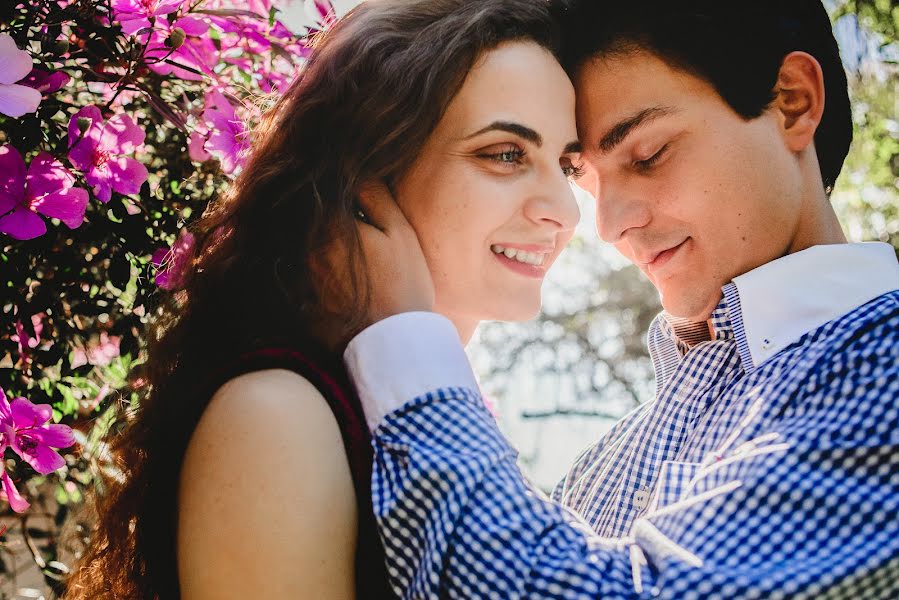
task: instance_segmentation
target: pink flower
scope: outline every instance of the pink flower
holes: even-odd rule
[[[0,475],[0,497],[5,497],[13,510],[18,513],[24,513],[30,507],[30,503],[21,496],[5,469],[0,464],[0,469],[2,469],[2,475]]]
[[[148,177],[147,168],[136,160],[125,155],[134,153],[143,145],[145,134],[127,114],[117,114],[104,123],[100,110],[95,106],[85,106],[71,118],[68,128],[70,162],[84,173],[85,179],[92,186],[97,198],[104,203],[109,201],[113,190],[122,194],[137,194]],[[86,127],[83,136],[79,130],[79,119]]]
[[[138,38],[147,45],[145,59],[150,69],[161,75],[171,75],[183,80],[194,81],[203,81],[203,74],[209,77],[214,77],[213,68],[218,61],[218,52],[212,39],[205,36],[209,28],[209,23],[205,19],[193,16],[185,16],[171,24],[165,20],[159,22],[154,30]],[[174,49],[166,43],[177,29],[181,31],[177,35],[182,36],[178,47]],[[186,69],[176,65],[183,65]]]
[[[33,338],[25,327],[21,320],[17,320],[14,325],[16,333],[10,339],[17,343],[21,361],[27,363],[30,359],[31,351],[36,348],[40,343],[40,339],[43,328],[43,313],[39,313],[31,316],[31,321],[34,334]]]
[[[308,15],[317,23],[321,25],[322,29],[327,29],[333,25],[337,19],[336,12],[330,0],[305,0],[305,8]]]
[[[141,29],[151,27],[150,19],[175,12],[183,5],[185,0],[112,0],[113,19],[121,24],[123,33],[130,36]]]
[[[268,16],[273,4],[272,0],[247,0],[248,9],[264,17],[268,17]]]
[[[153,265],[156,269],[155,283],[161,288],[170,291],[181,287],[186,270],[193,258],[195,242],[195,237],[189,231],[183,230],[170,249],[161,248],[154,252],[151,259]]]
[[[39,473],[48,474],[65,465],[65,459],[51,448],[68,448],[75,443],[72,429],[66,425],[48,423],[52,416],[52,407],[48,404],[35,405],[24,398],[18,397],[9,402],[5,393],[0,387],[0,457],[8,446]],[[19,494],[4,469],[2,481],[3,490],[14,511],[21,512],[28,508],[28,503]]]
[[[33,159],[27,173],[24,161],[18,151],[10,145],[0,146],[0,216],[0,231],[20,240],[32,239],[46,233],[46,224],[37,213],[60,220],[72,229],[79,227],[83,221],[88,198],[86,190],[74,187],[75,179],[60,162],[44,151]]]
[[[202,116],[209,130],[209,135],[205,144],[204,149],[219,160],[223,171],[230,174],[237,170],[242,164],[245,158],[245,154],[249,147],[248,132],[243,122],[237,115],[233,105],[220,92],[214,91],[207,99],[207,107]],[[208,105],[211,99],[214,106]]]
[[[23,79],[19,83],[35,89],[45,95],[53,93],[59,90],[67,84],[71,79],[69,75],[61,71],[50,72],[37,68],[33,68],[29,74]]]
[[[15,83],[26,77],[32,71],[32,57],[26,52],[18,49],[10,35],[0,32],[0,113],[16,118],[35,112],[41,100],[41,93],[32,87]]]
[[[120,348],[121,336],[110,336],[105,332],[101,332],[98,340],[88,344],[86,348],[76,347],[73,351],[71,361],[71,367],[76,368],[88,364],[96,366],[107,366],[112,360],[120,355]]]
[[[205,149],[205,145],[208,135],[208,128],[204,125],[199,125],[191,133],[188,140],[188,153],[191,159],[198,162],[204,162],[210,159],[211,155]]]

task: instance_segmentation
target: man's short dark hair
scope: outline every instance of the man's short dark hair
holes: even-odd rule
[[[686,0],[558,0],[564,35],[562,54],[565,68],[573,75],[588,59],[642,50],[649,51],[672,66],[689,72],[709,82],[732,108],[747,120],[757,117],[772,103],[779,70],[786,55],[794,51],[803,51],[815,57],[822,67],[825,87],[825,109],[815,136],[815,144],[825,190],[830,191],[841,169],[852,139],[852,120],[845,73],[828,14],[820,0]]]

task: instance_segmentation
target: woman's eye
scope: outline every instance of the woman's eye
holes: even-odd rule
[[[497,159],[503,162],[510,162],[508,163],[516,162],[520,159],[523,153],[519,151],[507,151],[501,153],[497,155]]]
[[[638,160],[633,163],[637,170],[642,171],[648,171],[662,158],[668,149],[670,144],[664,144],[655,154],[648,158],[643,160]]]
[[[524,150],[514,147],[501,148],[499,152],[491,152],[489,149],[478,156],[506,165],[516,165],[521,163],[525,155]]]

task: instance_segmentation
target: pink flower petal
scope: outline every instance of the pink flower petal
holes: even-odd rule
[[[8,422],[9,425],[12,425],[12,416],[9,401],[4,390],[0,386],[0,437],[2,437],[4,429],[4,424]]]
[[[0,484],[2,484],[2,491],[11,507],[16,513],[23,513],[28,509],[30,505],[19,493],[8,474],[4,469],[0,480]]]
[[[148,19],[141,17],[132,17],[134,16],[127,17],[123,15],[119,16],[117,15],[123,34],[130,36],[141,30],[151,26],[150,22]]]
[[[22,200],[5,190],[0,189],[0,215],[6,214],[20,204]]]
[[[119,114],[110,118],[102,127],[99,140],[99,148],[117,154],[130,154],[138,147],[144,143],[145,133],[128,115]]]
[[[130,35],[143,28],[151,26],[148,18],[167,14],[177,11],[185,0],[158,0],[147,2],[132,0],[113,0],[112,5],[114,19],[121,24],[123,33]]]
[[[304,5],[307,14],[314,20],[326,28],[330,27],[336,20],[336,12],[330,0],[305,0]]]
[[[185,0],[158,0],[154,12],[157,15],[169,14],[176,11],[184,4]]]
[[[84,172],[91,170],[94,165],[94,159],[97,143],[92,137],[86,136],[73,147],[69,151],[68,155],[70,163],[76,168]]]
[[[112,190],[109,171],[108,167],[109,163],[102,166],[93,166],[85,174],[85,180],[90,184],[97,199],[104,203],[110,200]]]
[[[154,252],[151,259],[153,264],[157,269],[155,281],[158,287],[168,290],[175,289],[181,285],[186,271],[194,256],[194,250],[196,242],[196,238],[191,232],[183,230],[170,249],[161,248]]]
[[[22,458],[38,472],[45,475],[57,470],[65,465],[65,459],[52,449],[47,446],[39,444],[25,452],[21,451],[21,447],[14,444],[12,447]]]
[[[18,118],[24,115],[34,113],[37,109],[41,100],[41,93],[33,88],[16,84],[5,85],[0,83],[0,113],[7,115],[14,118]]]
[[[69,75],[61,71],[50,72],[37,68],[33,68],[30,74],[18,83],[35,89],[45,95],[53,93],[59,90],[67,84],[71,79]]]
[[[11,403],[11,411],[13,421],[16,427],[23,427],[40,426],[47,422],[52,416],[52,407],[48,404],[43,404],[35,405],[25,398],[17,397]]]
[[[26,178],[27,191],[26,195],[27,199],[38,198],[46,194],[59,192],[71,188],[75,181],[74,177],[65,168],[59,161],[47,152],[41,152],[31,161]]]
[[[155,284],[160,288],[166,290],[170,290],[174,287],[174,281],[171,275],[168,271],[161,271],[156,274],[154,280]]]
[[[25,208],[19,208],[0,218],[0,232],[5,233],[18,240],[29,240],[43,235],[46,231],[46,226],[43,220],[37,215],[31,211]]]
[[[61,449],[69,448],[75,444],[75,440],[73,430],[69,426],[62,424],[51,424],[44,427],[37,428],[29,432],[29,435],[40,443],[45,446]]]
[[[88,360],[86,352],[83,348],[74,348],[72,354],[70,365],[72,369],[88,364]]]
[[[236,119],[236,113],[234,107],[225,95],[218,89],[212,89],[205,95],[204,100],[207,111],[205,112],[210,113],[214,111],[223,115],[227,119]]]
[[[18,48],[10,35],[3,33],[0,36],[0,84],[12,84],[24,78],[31,71],[33,63],[31,56],[26,52]]]
[[[209,24],[203,19],[193,16],[186,16],[179,19],[174,23],[173,27],[179,27],[189,36],[200,36],[206,33],[209,28]]]
[[[24,160],[17,150],[12,145],[4,145],[0,147],[0,188],[6,191],[19,201],[25,198],[24,191],[26,176],[26,168]]]
[[[109,181],[112,188],[116,191],[122,194],[135,194],[139,192],[143,183],[148,179],[148,172],[145,166],[133,158],[124,157],[120,157],[114,160],[110,160],[106,165],[109,173]]]
[[[68,141],[70,149],[77,143],[76,149],[85,150],[84,146],[88,146],[91,153],[99,140],[100,127],[103,121],[102,113],[99,108],[93,105],[89,105],[82,108],[71,117],[68,126]],[[86,118],[90,120],[90,124],[88,129],[85,133],[84,138],[79,141],[81,135],[77,125],[79,118]],[[72,150],[69,155],[72,156]]]
[[[203,148],[206,140],[205,134],[195,130],[190,134],[188,142],[188,153],[191,159],[198,162],[204,162],[210,159],[211,155]]]
[[[45,197],[31,203],[33,209],[46,216],[59,219],[71,229],[78,228],[84,221],[85,213],[89,198],[88,192],[80,188],[71,188],[43,196]]]

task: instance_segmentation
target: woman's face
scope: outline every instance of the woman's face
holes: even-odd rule
[[[435,310],[452,319],[466,342],[480,320],[524,320],[534,317],[540,308],[542,279],[572,235],[580,214],[568,181],[577,175],[579,157],[574,113],[575,98],[572,84],[553,56],[534,42],[507,42],[481,56],[410,170],[398,181],[395,190],[398,203],[418,235],[434,280],[436,299]]]

